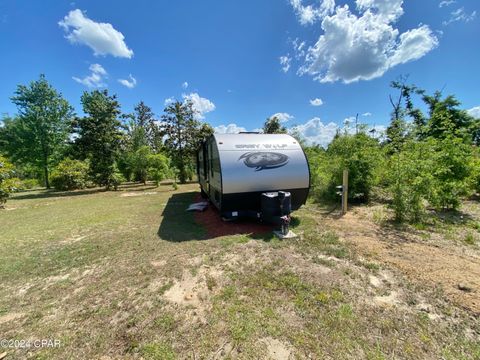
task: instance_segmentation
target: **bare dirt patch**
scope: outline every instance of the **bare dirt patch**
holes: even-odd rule
[[[125,192],[121,194],[120,193],[120,197],[132,197],[143,196],[154,195],[158,193],[159,192]]]
[[[0,317],[0,324],[6,323],[23,317],[26,315],[22,313],[11,313],[1,316]]]
[[[477,256],[465,254],[462,249],[456,249],[452,246],[446,248],[430,242],[426,243],[415,234],[390,228],[387,230],[366,218],[361,217],[353,212],[350,212],[338,219],[329,218],[325,220],[344,240],[351,243],[358,251],[366,256],[399,269],[412,280],[432,286],[441,286],[446,296],[457,304],[472,311],[476,314],[480,314],[480,263]],[[464,291],[459,288],[459,284],[465,284],[471,291]]]
[[[193,270],[185,269],[180,280],[175,282],[172,287],[165,292],[164,297],[169,301],[177,306],[192,310],[190,315],[204,321],[206,313],[210,310],[211,304],[210,299],[215,290],[214,288],[221,280],[223,271],[218,268],[206,265],[202,265],[198,270]]]
[[[262,342],[266,344],[267,349],[268,359],[277,360],[288,360],[291,358],[292,352],[289,346],[278,340],[270,337],[260,340]]]

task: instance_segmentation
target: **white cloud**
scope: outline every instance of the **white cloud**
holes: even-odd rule
[[[329,14],[333,12],[335,5],[335,0],[323,0],[318,8],[311,5],[304,6],[301,0],[290,0],[290,4],[291,4],[302,25],[309,25],[314,23],[317,21],[322,19]]]
[[[352,124],[356,117],[350,117],[345,119],[343,127],[341,127],[334,122],[330,122],[326,124],[318,117],[314,117],[305,123],[294,127],[290,129],[290,132],[296,132],[303,138],[304,138],[307,144],[312,145],[317,144],[325,148],[328,146],[338,132],[351,134],[355,134],[355,128]],[[384,133],[387,127],[383,126],[368,126],[365,130],[367,134],[378,139],[382,139]]]
[[[295,117],[289,114],[284,112],[282,113],[279,112],[271,115],[270,118],[274,117],[278,118],[280,122],[286,122],[294,118]]]
[[[478,107],[474,107],[468,110],[467,109],[467,113],[471,116],[475,118],[480,119],[480,106],[476,106]]]
[[[118,82],[130,89],[135,87],[137,83],[137,81],[130,73],[129,75],[129,80],[127,79],[118,79]]]
[[[419,59],[433,49],[438,46],[438,41],[428,26],[422,25],[420,28],[413,29],[401,34],[399,43],[388,64],[391,67],[411,61]]]
[[[404,0],[356,0],[357,9],[361,12],[372,12],[384,19],[388,20],[390,22],[397,20],[404,12],[402,6]]]
[[[99,64],[91,64],[89,67],[91,74],[83,78],[72,77],[73,80],[90,88],[101,87],[106,87],[106,85],[103,81],[108,75],[105,69]]]
[[[246,130],[245,128],[237,125],[233,123],[226,125],[220,125],[214,128],[215,133],[224,134],[233,134],[241,132],[245,132]]]
[[[77,43],[87,45],[94,51],[94,55],[112,55],[115,57],[120,57],[131,58],[133,55],[133,51],[127,47],[122,33],[118,31],[109,23],[102,23],[96,22],[90,19],[80,9],[76,9],[69,12],[58,24],[65,30],[67,39],[73,44]]]
[[[323,100],[319,98],[315,98],[315,99],[310,100],[310,104],[313,106],[319,106],[323,105]]]
[[[189,84],[186,80],[184,83],[183,81],[182,88],[184,89],[188,88]]]
[[[372,113],[368,112],[364,113],[361,115],[364,117],[368,117],[372,116]]]
[[[443,24],[445,26],[455,22],[463,21],[463,22],[467,23],[474,20],[476,18],[477,12],[475,11],[469,14],[466,13],[464,7],[462,7],[450,13],[450,18],[448,21],[444,21]]]
[[[389,69],[397,65],[419,59],[438,46],[438,40],[427,25],[423,25],[400,34],[399,30],[392,26],[403,13],[403,0],[356,0],[358,15],[352,13],[348,5],[338,6],[333,14],[324,17],[321,26],[323,33],[315,44],[307,49],[304,57],[305,61],[298,71],[299,75],[308,74],[323,83],[341,81],[349,83],[361,80],[370,80],[381,76]]]
[[[317,144],[323,147],[327,147],[332,140],[339,129],[338,125],[332,122],[324,124],[319,117],[315,117],[303,124],[299,125],[294,128],[306,141],[309,145]]]
[[[212,102],[208,99],[200,97],[198,93],[191,93],[189,94],[183,94],[182,96],[184,100],[186,100],[191,101],[193,105],[193,109],[196,111],[198,120],[199,119],[203,119],[205,118],[204,114],[205,114],[212,111],[216,108],[213,102]]]
[[[305,53],[306,41],[302,41],[298,38],[296,38],[296,39],[292,41],[292,43],[294,51],[295,59],[299,60],[300,59],[305,56]]]
[[[164,100],[164,106],[167,106],[172,103],[175,102],[175,98],[174,97],[170,97]]]
[[[456,1],[454,0],[444,0],[439,3],[439,6],[440,8],[450,6],[452,4],[456,3]]]
[[[290,69],[291,63],[291,58],[288,56],[280,56],[279,59],[280,63],[282,66],[282,71],[286,73]]]

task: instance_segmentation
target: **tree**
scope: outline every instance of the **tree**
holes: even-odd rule
[[[145,145],[141,147],[132,154],[132,169],[134,173],[138,175],[138,180],[145,184],[146,184],[149,166],[149,157],[152,153],[149,147]]]
[[[136,105],[134,109],[134,113],[126,115],[125,117],[130,119],[128,126],[128,134],[131,150],[134,152],[143,146],[149,146],[153,152],[159,152],[162,146],[160,130],[155,118],[154,114],[149,106],[148,106],[142,101]]]
[[[401,222],[405,221],[414,222],[418,222],[422,220],[425,212],[425,203],[430,191],[432,187],[432,178],[431,174],[432,170],[431,147],[429,142],[425,141],[416,141],[410,138],[404,145],[401,151],[392,155],[389,159],[388,170],[386,173],[387,179],[389,185],[388,189],[392,197],[392,201],[390,207],[394,209],[395,220]]]
[[[173,164],[177,169],[180,183],[185,183],[187,179],[193,177],[194,161],[194,155],[202,139],[212,134],[213,130],[209,125],[203,124],[196,119],[196,114],[191,101],[182,102],[176,101],[166,107],[162,116],[161,132],[165,135],[165,140],[164,144],[173,162]]]
[[[134,113],[122,116],[129,120],[126,135],[122,144],[122,151],[118,163],[120,170],[129,181],[131,179],[145,183],[147,179],[147,164],[146,157],[153,153],[158,153],[162,151],[162,135],[153,113],[149,107],[143,101],[135,106]]]
[[[26,164],[42,170],[46,187],[50,188],[49,177],[49,168],[60,160],[63,151],[67,143],[70,122],[73,115],[73,109],[65,99],[49,84],[44,75],[41,75],[38,81],[31,82],[28,86],[18,85],[14,95],[11,99],[18,109],[18,116],[7,120],[1,132],[2,144],[6,152],[12,159],[16,163]]]
[[[422,112],[417,108],[415,108],[412,99],[413,95],[424,95],[424,90],[420,89],[414,85],[407,85],[408,76],[400,76],[396,81],[392,81],[390,85],[393,88],[398,90],[398,95],[395,99],[389,94],[389,100],[393,109],[391,115],[391,122],[386,131],[386,142],[391,153],[395,153],[401,150],[411,133],[411,128],[407,124],[406,117],[410,118],[413,122],[417,135],[422,135],[425,124],[425,118]]]
[[[476,129],[476,120],[465,111],[458,108],[460,103],[452,94],[442,99],[442,92],[436,91],[433,96],[425,95],[423,96],[423,100],[427,105],[429,109],[429,118],[425,127],[427,136],[431,136],[440,139],[452,134],[452,131],[457,133],[458,136],[467,137],[471,140],[475,141],[478,136]]]
[[[327,190],[330,195],[335,194],[335,186],[342,184],[342,176],[344,168],[349,170],[349,198],[358,200],[367,201],[369,200],[372,187],[378,183],[379,179],[378,172],[381,168],[383,156],[378,140],[371,137],[362,130],[357,134],[352,135],[346,134],[340,135],[335,137],[328,147],[326,154],[331,160],[331,168],[329,171],[331,178]]]
[[[84,92],[81,98],[84,113],[88,115],[84,117],[76,119],[74,126],[75,131],[78,136],[75,141],[77,152],[84,159],[89,159],[93,179],[99,186],[106,186],[107,190],[114,184],[118,171],[116,164],[122,136],[121,129],[121,123],[118,119],[120,112],[120,105],[116,99],[116,95],[109,95],[107,90],[100,91],[96,90],[90,92]]]
[[[154,181],[157,187],[158,187],[161,181],[171,176],[170,162],[167,156],[160,154],[150,154],[147,159],[148,161],[148,175],[150,179]]]
[[[287,133],[287,131],[286,127],[282,126],[278,117],[274,116],[269,118],[265,121],[265,122],[263,126],[263,132],[266,134],[272,134]]]
[[[135,122],[137,128],[142,128],[144,133],[145,143],[151,148],[153,152],[157,153],[161,151],[162,145],[162,135],[159,127],[155,118],[155,116],[150,107],[146,105],[142,100],[135,108]]]

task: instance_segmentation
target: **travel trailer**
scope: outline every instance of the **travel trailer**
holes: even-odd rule
[[[289,210],[295,210],[305,203],[308,195],[310,184],[310,175],[308,162],[305,154],[298,141],[291,136],[286,134],[238,133],[240,134],[214,134],[203,143],[197,153],[197,169],[202,195],[210,200],[220,212],[222,217],[229,219],[245,216],[253,216],[261,219],[263,212],[272,212],[262,208],[262,203],[269,204],[269,199],[279,196],[283,199],[285,195],[290,203]]]

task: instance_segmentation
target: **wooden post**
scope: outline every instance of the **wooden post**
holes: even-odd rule
[[[348,205],[348,170],[346,169],[344,169],[343,173],[342,200],[342,215],[346,214]]]

